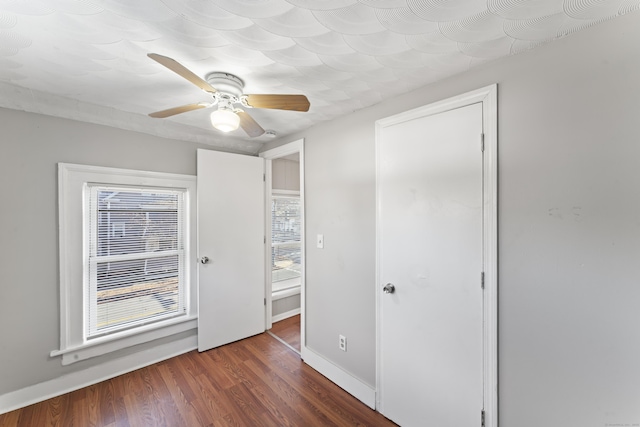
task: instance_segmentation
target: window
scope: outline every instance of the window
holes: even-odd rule
[[[299,196],[283,195],[273,195],[272,200],[272,287],[273,291],[286,289],[298,285],[301,272],[301,240],[300,201]]]
[[[134,188],[87,184],[85,188],[85,219],[84,244],[89,248],[85,261],[85,295],[87,308],[86,333],[87,339],[185,314],[185,283],[184,276],[185,253],[184,240],[186,223],[184,219],[184,202],[186,190],[167,190],[148,187]]]
[[[196,316],[195,263],[189,261],[195,251],[195,176],[65,164],[59,164],[60,278],[61,348],[51,352],[51,356],[62,356],[62,364],[67,364],[127,347],[196,328]]]

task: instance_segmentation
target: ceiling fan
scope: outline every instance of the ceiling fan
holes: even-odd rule
[[[310,104],[306,96],[302,95],[274,94],[243,94],[244,82],[236,76],[225,72],[213,72],[208,74],[204,80],[173,59],[150,52],[147,56],[189,81],[213,97],[213,103],[204,102],[185,105],[151,113],[149,117],[164,118],[194,110],[213,107],[217,105],[217,109],[211,114],[211,121],[214,128],[224,132],[230,132],[240,127],[251,137],[258,137],[266,132],[247,112],[240,108],[234,108],[235,103],[247,108],[256,108],[275,109],[305,112],[309,110]]]

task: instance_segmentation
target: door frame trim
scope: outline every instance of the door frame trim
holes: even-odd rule
[[[380,199],[379,195],[380,175],[380,148],[383,128],[418,118],[432,115],[478,103],[482,104],[482,119],[484,138],[483,173],[483,268],[485,275],[485,284],[483,296],[483,353],[484,365],[483,369],[485,425],[489,427],[497,427],[498,423],[498,296],[497,264],[498,260],[497,233],[498,228],[497,189],[497,84],[488,86],[385,118],[376,121],[375,135],[376,157],[376,370],[376,408],[380,410],[382,398],[381,393],[381,329],[380,254]]]
[[[265,323],[267,331],[272,328],[271,259],[271,251],[269,250],[271,246],[271,208],[272,186],[272,160],[299,152],[300,182],[301,231],[301,278],[300,291],[301,333],[300,337],[301,341],[301,352],[303,356],[306,351],[306,337],[305,330],[306,318],[305,314],[306,288],[305,272],[306,266],[305,233],[305,203],[304,180],[304,139],[300,139],[260,153],[259,156],[265,159],[266,164],[265,181],[265,232],[266,236],[265,253],[265,282],[266,316]]]

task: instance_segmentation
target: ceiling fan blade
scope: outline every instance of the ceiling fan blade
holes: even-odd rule
[[[238,111],[237,114],[240,118],[240,125],[247,134],[251,137],[257,137],[265,133],[265,130],[247,113],[243,111]]]
[[[197,103],[195,104],[190,104],[159,111],[149,114],[150,117],[157,118],[164,118],[183,113],[212,106],[214,104],[206,103]]]
[[[302,95],[268,94],[252,94],[250,95],[244,95],[247,105],[251,107],[257,108],[276,109],[298,111],[307,112],[310,107],[310,103],[306,96]]]
[[[211,85],[201,78],[173,59],[168,57],[153,53],[149,53],[147,56],[160,64],[173,71],[177,74],[186,79],[203,90],[212,94],[216,92],[216,89],[211,86]]]

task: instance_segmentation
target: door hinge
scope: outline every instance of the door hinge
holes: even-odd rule
[[[266,306],[266,298],[264,298],[264,306]]]
[[[481,272],[481,288],[484,289],[485,289],[485,273],[483,272]]]
[[[265,245],[266,243],[266,236],[264,236],[264,241],[263,241]]]
[[[484,138],[485,140],[484,135],[484,133],[482,133],[481,136],[481,145],[480,143],[481,147],[481,152],[484,152],[485,147]]]
[[[485,412],[483,409],[481,412],[481,427],[485,427]]]
[[[266,175],[267,174],[263,173],[263,182],[266,182]]]

